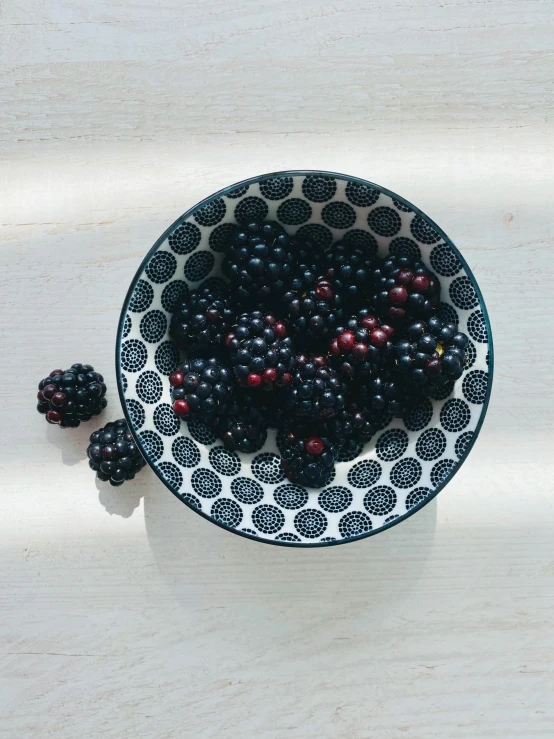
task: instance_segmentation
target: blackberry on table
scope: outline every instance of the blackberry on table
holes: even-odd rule
[[[227,248],[222,267],[224,273],[230,280],[232,289],[239,300],[256,302],[265,301],[284,292],[291,276],[293,259],[291,251],[290,238],[281,226],[276,223],[253,222],[244,227],[238,227],[233,239]]]
[[[316,420],[330,418],[344,408],[346,403],[346,388],[345,384],[332,367],[328,366],[328,358],[322,356],[316,357],[301,354],[296,357],[296,366],[288,393],[286,409],[299,418]]]
[[[229,366],[217,357],[207,359],[201,358],[194,358],[186,361],[168,377],[172,388],[173,409],[177,416],[185,420],[202,421],[211,421],[226,412],[234,397],[235,389],[232,372]]]
[[[106,389],[103,376],[94,370],[91,365],[76,363],[66,370],[57,369],[39,383],[37,397],[38,401],[37,411],[45,416],[48,423],[57,424],[62,428],[78,427],[81,423],[89,420],[94,416],[100,414],[107,404],[105,397]]]
[[[331,337],[336,327],[343,319],[340,296],[336,293],[330,281],[325,279],[318,279],[313,289],[289,290],[283,295],[283,302],[287,313],[287,317],[293,333],[299,336],[302,341],[306,341],[312,347],[317,340],[326,341]]]
[[[406,337],[395,344],[396,363],[399,369],[409,382],[420,387],[436,388],[461,378],[466,362],[466,352],[469,342],[468,337],[457,329],[454,324],[443,321],[436,316],[431,316],[427,322],[415,321],[407,326]]]
[[[263,406],[257,399],[246,393],[239,393],[236,397],[228,411],[218,422],[216,426],[216,434],[223,442],[225,447],[231,451],[239,451],[245,453],[253,453],[262,448],[267,438],[268,418],[263,411]]]
[[[215,346],[223,346],[225,338],[232,326],[235,318],[229,299],[219,295],[209,288],[208,286],[192,292],[175,308],[170,325],[170,335],[182,349],[193,349],[197,351],[211,349]]]
[[[279,436],[279,449],[283,462],[283,467],[288,479],[294,483],[310,487],[321,488],[328,484],[333,477],[334,465],[339,449],[330,439],[311,434],[308,427],[300,425],[291,428]]]
[[[394,329],[374,316],[369,309],[362,309],[357,316],[352,317],[336,328],[336,336],[329,342],[329,354],[334,365],[342,376],[347,380],[356,377],[366,377],[374,376],[385,364],[392,353],[393,345],[391,340],[394,334]]]
[[[112,486],[120,486],[127,480],[131,480],[146,464],[124,418],[106,425],[91,435],[87,453],[89,460],[89,466],[96,472],[96,476],[102,481],[109,481]]]
[[[373,294],[373,303],[379,316],[385,318],[395,324],[403,323],[407,318],[427,318],[435,313],[440,301],[440,285],[438,279],[419,261],[413,260],[406,256],[398,256],[390,255],[372,272]]]
[[[238,318],[236,326],[226,339],[230,362],[237,380],[243,387],[258,387],[263,384],[269,387],[289,384],[292,379],[291,373],[294,366],[294,352],[291,338],[287,336],[286,324],[277,320],[273,314],[268,313],[264,315],[260,310],[249,313],[244,313]]]

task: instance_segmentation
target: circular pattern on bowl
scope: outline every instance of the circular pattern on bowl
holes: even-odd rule
[[[477,437],[488,405],[492,382],[493,360],[488,318],[478,285],[457,249],[435,224],[411,204],[373,183],[327,172],[284,172],[239,183],[202,201],[174,223],[149,252],[134,279],[123,307],[117,339],[117,371],[119,390],[128,422],[145,458],[169,489],[193,510],[222,527],[251,539],[299,547],[338,544],[372,534],[399,523],[425,504],[453,477]],[[179,354],[168,334],[169,319],[176,303],[205,280],[216,291],[222,284],[219,268],[223,246],[237,224],[258,216],[278,221],[291,231],[327,248],[337,239],[383,256],[388,253],[421,259],[442,281],[440,317],[454,323],[472,339],[464,376],[413,408],[404,420],[386,418],[371,442],[363,447],[359,456],[345,455],[337,462],[335,478],[322,490],[301,487],[286,480],[272,431],[263,449],[253,455],[228,453],[205,423],[181,423],[172,410],[168,377],[179,361]]]

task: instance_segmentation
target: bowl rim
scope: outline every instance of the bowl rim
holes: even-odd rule
[[[480,433],[487,413],[492,390],[494,370],[494,352],[492,332],[488,311],[481,290],[473,273],[460,251],[444,231],[427,215],[419,208],[403,197],[385,187],[359,177],[330,171],[305,169],[307,170],[282,170],[247,178],[220,189],[192,206],[174,221],[155,242],[142,260],[125,295],[118,324],[115,347],[116,378],[119,398],[127,423],[144,458],[149,466],[164,485],[183,504],[206,520],[226,531],[253,541],[270,545],[302,549],[337,546],[362,540],[384,532],[403,522],[418,512],[434,499],[454,477],[467,459]],[[487,332],[489,357],[487,390],[478,421],[469,444],[453,469],[443,481],[427,497],[404,514],[378,528],[353,537],[323,542],[295,542],[271,540],[230,527],[218,521],[185,500],[167,484],[161,473],[150,459],[139,437],[139,432],[135,430],[127,407],[123,385],[120,355],[125,320],[132,295],[137,284],[151,258],[171,233],[198,208],[207,204],[241,187],[276,177],[296,177],[310,175],[331,177],[367,186],[401,202],[426,220],[436,231],[454,252],[460,261],[479,299],[479,309],[482,311]]]

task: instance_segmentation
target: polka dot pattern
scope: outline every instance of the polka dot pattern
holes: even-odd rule
[[[184,277],[190,282],[198,282],[208,276],[214,265],[215,261],[214,255],[210,252],[204,251],[194,253],[189,259],[188,259],[184,267]]]
[[[448,277],[452,277],[458,274],[462,268],[461,262],[453,250],[447,244],[440,244],[432,248],[430,255],[430,259],[431,265],[435,273],[439,276]]]
[[[292,198],[282,202],[277,211],[277,217],[284,225],[299,225],[307,222],[310,218],[313,210],[307,201],[297,198]]]
[[[179,363],[179,353],[175,345],[170,341],[166,341],[157,347],[154,358],[156,368],[159,373],[167,376],[176,369]]]
[[[163,284],[169,281],[173,276],[177,267],[177,262],[175,257],[171,252],[162,251],[156,253],[152,258],[146,268],[146,273],[151,282],[157,284]]]
[[[233,452],[231,452],[221,446],[217,446],[210,449],[209,456],[209,461],[214,470],[220,474],[220,475],[231,476],[237,475],[241,469],[241,463],[238,455]]]
[[[347,229],[354,225],[356,218],[356,212],[351,206],[343,202],[331,202],[324,206],[322,213],[322,218],[325,224],[331,228],[338,229]]]
[[[364,496],[364,506],[369,513],[376,516],[384,516],[390,513],[396,507],[397,497],[395,490],[389,486],[381,485],[370,489]]]
[[[333,486],[324,489],[318,496],[318,502],[322,510],[332,513],[338,513],[347,509],[352,503],[353,499],[353,495],[349,488],[342,486]]]
[[[167,284],[162,291],[161,302],[163,310],[169,313],[172,313],[177,305],[184,300],[185,300],[189,292],[187,283],[182,280],[176,280]]]
[[[201,239],[201,232],[197,225],[190,222],[186,222],[177,227],[168,238],[168,242],[171,249],[175,254],[182,255],[188,254],[192,252],[199,246]]]
[[[294,526],[300,535],[308,539],[315,539],[321,537],[327,528],[328,523],[325,514],[319,510],[315,509],[304,509],[295,515],[294,520]]]
[[[444,404],[440,414],[440,421],[442,426],[446,431],[453,432],[458,432],[463,430],[469,423],[471,419],[471,412],[467,403],[460,399],[452,398]]]
[[[143,339],[149,343],[158,343],[165,335],[167,328],[167,319],[165,313],[159,310],[152,310],[145,314],[141,320],[140,325],[140,332]]]
[[[143,312],[149,308],[154,298],[154,291],[152,285],[143,279],[140,279],[137,283],[135,287],[129,303],[129,310],[132,312]]]
[[[302,184],[302,191],[307,200],[314,202],[325,202],[332,199],[335,194],[337,188],[336,181],[331,177],[312,175],[308,175],[304,180]]]
[[[485,319],[474,280],[455,250],[424,217],[416,213],[400,198],[392,198],[374,185],[326,173],[309,173],[301,175],[278,175],[232,187],[225,195],[209,199],[172,227],[168,235],[149,256],[137,277],[125,310],[118,339],[120,391],[124,393],[126,414],[142,451],[168,486],[186,503],[219,525],[249,536],[295,546],[339,543],[370,534],[401,520],[415,506],[422,506],[451,476],[470,446],[489,391],[489,350]],[[440,317],[454,324],[471,337],[464,374],[460,380],[430,392],[428,397],[398,421],[389,416],[378,419],[379,428],[370,443],[343,447],[329,483],[322,489],[305,488],[287,481],[271,433],[264,447],[254,455],[233,454],[223,447],[210,427],[198,422],[182,423],[171,409],[168,378],[181,359],[168,333],[169,319],[177,304],[185,298],[189,290],[205,286],[219,295],[228,294],[229,286],[220,273],[221,253],[235,233],[236,224],[267,217],[277,218],[292,234],[318,248],[329,249],[339,237],[346,245],[374,254],[408,255],[432,269],[442,283]]]
[[[226,211],[226,205],[222,198],[216,198],[205,204],[196,210],[194,217],[197,223],[202,226],[213,226],[220,222],[224,218]]]
[[[264,490],[260,484],[250,478],[236,477],[231,484],[231,491],[235,498],[241,503],[251,505],[258,503],[264,498]]]
[[[386,431],[377,439],[376,448],[377,455],[381,460],[386,462],[395,460],[403,456],[408,446],[408,434],[404,431],[400,429],[391,429]]]
[[[396,211],[389,207],[385,206],[380,206],[370,211],[367,219],[368,225],[372,231],[382,236],[389,237],[395,236],[401,229],[402,222],[400,217]]]
[[[273,178],[270,178],[260,181],[259,186],[262,196],[268,200],[281,200],[288,197],[292,191],[294,186],[294,182],[292,177],[277,177]]]
[[[138,435],[138,437],[146,453],[153,462],[157,462],[163,455],[164,447],[163,441],[158,434],[148,429],[146,429]]]
[[[376,203],[380,196],[380,192],[376,189],[372,188],[361,183],[353,182],[348,182],[345,191],[346,197],[351,204],[363,208],[372,206]]]
[[[200,451],[198,447],[190,438],[182,436],[177,436],[172,443],[171,449],[174,459],[181,467],[190,468],[194,468],[200,463],[201,457]]]
[[[346,539],[360,536],[369,532],[372,530],[372,522],[370,516],[366,513],[362,511],[351,511],[342,516],[339,522],[339,531],[342,537]]]
[[[252,513],[252,520],[258,531],[267,534],[275,534],[283,528],[285,521],[285,517],[282,511],[277,507],[272,505],[264,504],[255,508]]]
[[[270,484],[275,484],[285,479],[285,474],[282,465],[280,457],[273,453],[266,452],[256,456],[252,462],[251,468],[253,476],[263,483]]]
[[[147,370],[138,377],[136,384],[136,391],[138,396],[141,401],[147,404],[155,404],[162,398],[163,388],[162,382],[157,372]]]
[[[442,459],[434,465],[431,471],[430,477],[433,487],[436,487],[444,481],[450,474],[457,464],[453,459]]]
[[[292,510],[301,508],[308,503],[309,494],[305,488],[294,484],[288,483],[278,486],[274,492],[274,501],[282,508]]]
[[[382,471],[381,465],[376,460],[362,460],[352,466],[348,474],[348,481],[352,487],[357,488],[367,487],[374,484],[378,480],[381,475]]]
[[[263,220],[267,217],[268,207],[264,199],[257,197],[246,197],[237,204],[234,211],[234,216],[238,223],[245,224],[258,220]]]
[[[451,283],[449,289],[449,293],[452,303],[458,308],[464,310],[469,310],[476,307],[479,303],[478,298],[469,278],[466,276],[461,276],[454,279]]]
[[[439,458],[444,452],[447,445],[447,441],[444,432],[436,428],[431,428],[423,432],[418,439],[416,446],[416,453],[419,459],[426,461],[431,461]]]
[[[211,509],[211,517],[216,521],[228,527],[233,528],[237,527],[241,522],[243,518],[243,514],[241,506],[232,499],[221,497],[214,502]]]
[[[433,244],[440,240],[440,236],[431,225],[424,220],[422,216],[415,215],[410,225],[410,230],[414,238],[419,242],[423,244]]]

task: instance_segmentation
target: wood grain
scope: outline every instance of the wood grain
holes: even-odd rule
[[[552,222],[554,22],[551,3],[472,0],[348,0],[334,6],[318,1],[137,2],[6,0],[0,16],[0,245],[2,255],[0,345],[0,485],[3,505],[0,544],[0,736],[10,739],[160,739],[229,737],[383,739],[532,739],[552,736],[554,675],[553,357],[549,330],[553,313],[554,239]],[[224,185],[261,172],[287,168],[320,168],[360,175],[401,193],[431,215],[460,246],[481,284],[493,323],[496,357],[495,389],[485,426],[471,457],[439,499],[400,527],[361,543],[320,551],[293,551],[247,542],[206,523],[173,498],[147,469],[127,490],[97,488],[83,456],[91,427],[65,433],[45,426],[33,410],[36,381],[54,365],[94,361],[110,382],[107,419],[119,416],[113,364],[116,324],[127,286],[149,245],[191,204]]]

